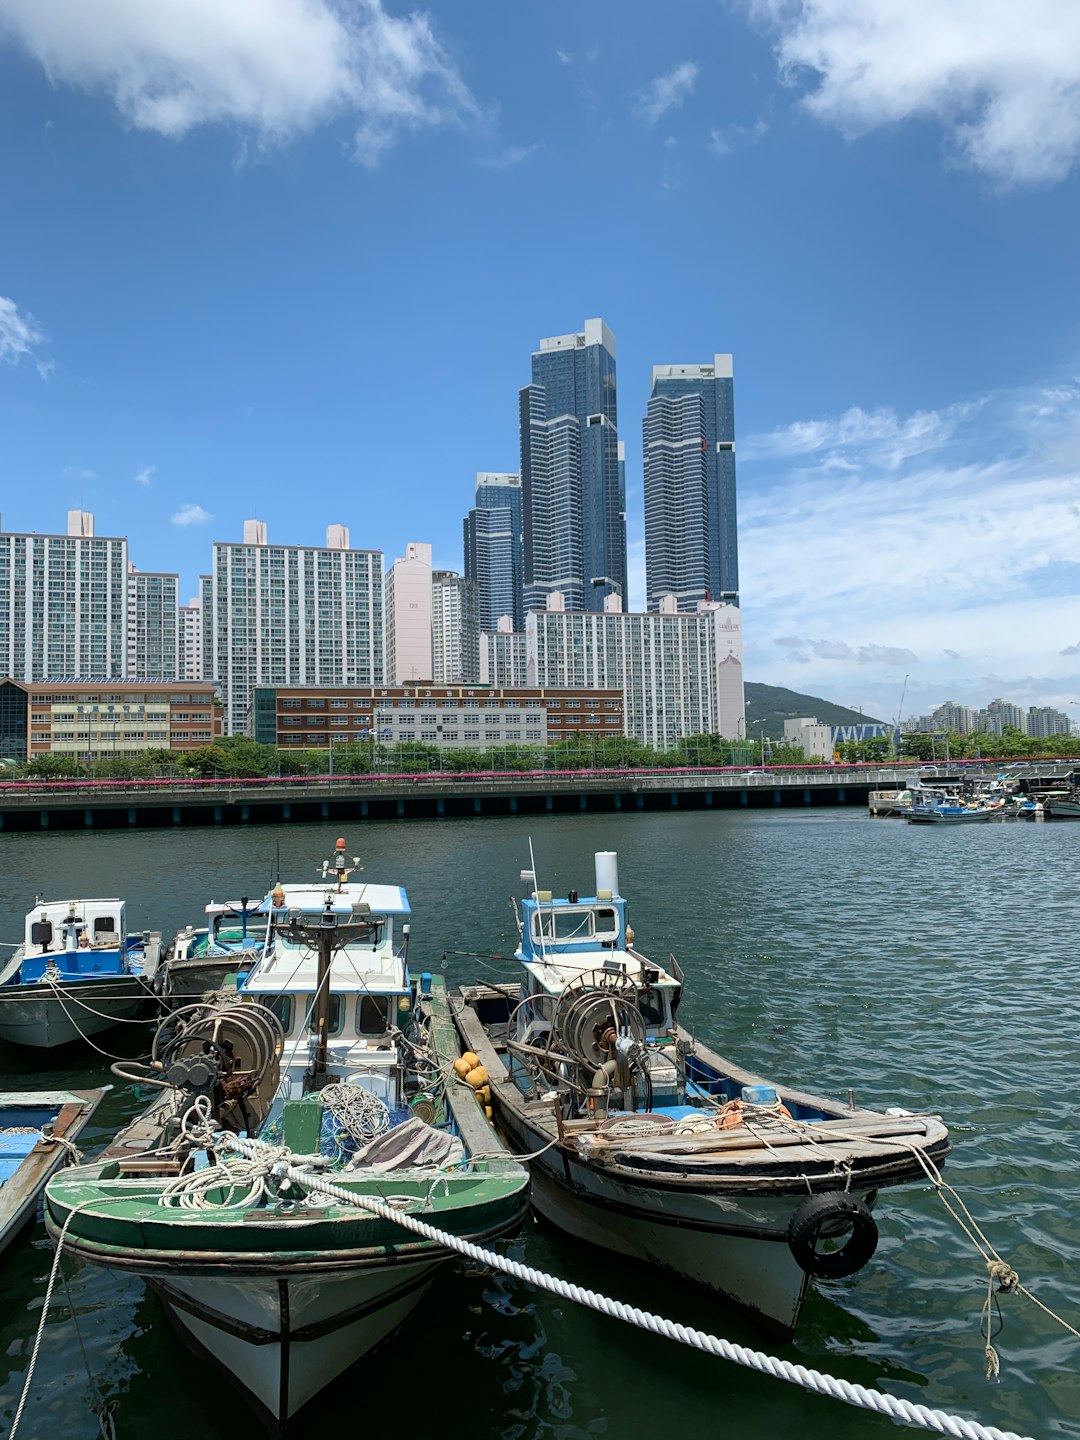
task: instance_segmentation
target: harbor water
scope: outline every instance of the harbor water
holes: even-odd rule
[[[515,977],[513,910],[531,835],[540,887],[591,891],[593,851],[615,848],[638,949],[680,961],[688,987],[679,1019],[718,1049],[768,1077],[871,1106],[940,1111],[956,1145],[945,1171],[994,1245],[1041,1301],[1080,1328],[1080,1131],[1080,1005],[1076,875],[1080,825],[1018,822],[928,831],[847,811],[688,812],[356,824],[343,830],[368,879],[404,883],[414,908],[411,969],[444,971],[450,981]],[[474,1440],[724,1433],[753,1440],[793,1433],[832,1440],[898,1433],[893,1423],[698,1354],[504,1278],[448,1266],[422,1305],[385,1347],[324,1393],[295,1428],[298,1436],[458,1425]],[[794,1343],[779,1346],[716,1301],[658,1271],[594,1251],[532,1221],[509,1249],[530,1264],[707,1331],[906,1398],[1030,1436],[1080,1436],[1080,1345],[1021,1295],[1001,1296],[1000,1379],[987,1381],[979,1315],[987,1290],[985,1266],[927,1185],[883,1192],[877,1212],[881,1235],[876,1257],[856,1277],[814,1286]],[[79,1338],[121,1440],[207,1440],[259,1433],[257,1422],[221,1375],[180,1348],[155,1297],[139,1280],[70,1263],[54,1297],[20,1440],[90,1440],[98,1434]],[[0,835],[0,941],[16,942],[34,895],[126,897],[130,927],[173,932],[200,919],[206,901],[262,895],[279,871],[285,879],[309,879],[332,850],[338,828],[324,825],[124,833]],[[9,1252],[0,1271],[0,1424],[8,1428],[26,1370],[53,1252],[40,1225]],[[0,1046],[0,1089],[107,1083],[109,1058],[68,1051],[47,1060]],[[104,1141],[141,1103],[119,1081],[81,1138],[85,1149]],[[148,1028],[127,1024],[95,1038],[104,1049],[137,1055]]]

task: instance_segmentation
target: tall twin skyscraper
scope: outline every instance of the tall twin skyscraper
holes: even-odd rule
[[[513,615],[515,631],[523,628],[525,611],[545,608],[551,592],[561,592],[566,610],[603,611],[608,596],[619,596],[620,608],[628,609],[624,443],[618,439],[615,338],[601,319],[590,319],[579,332],[543,339],[532,357],[532,382],[520,391],[521,475],[478,473],[475,507],[464,520],[465,575],[478,583],[481,629],[494,630],[501,615]],[[644,477],[647,608],[658,610],[661,596],[675,595],[679,610],[692,611],[707,598],[738,604],[732,356],[716,355],[711,364],[655,366],[644,429]]]

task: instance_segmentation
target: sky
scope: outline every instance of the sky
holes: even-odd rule
[[[438,566],[462,568],[461,526],[479,470],[518,469],[517,394],[539,341],[603,316],[618,340],[619,431],[626,444],[632,606],[645,598],[640,434],[652,366],[734,353],[741,579],[746,678],[807,691],[891,720],[952,700],[979,706],[994,697],[1080,710],[1080,5],[1060,0],[691,0],[661,9],[632,0],[439,0],[422,9],[380,0],[0,0],[0,514],[6,531],[64,532],[68,508],[93,510],[99,534],[127,534],[140,569],[180,571],[185,595],[209,567],[212,540],[240,538],[244,518],[266,519],[272,542],[322,544],[327,523],[349,524],[353,545],[401,555],[407,540],[431,541]]]

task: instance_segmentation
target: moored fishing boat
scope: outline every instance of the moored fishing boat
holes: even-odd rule
[[[26,916],[24,939],[0,973],[0,1038],[14,1044],[49,1049],[93,1036],[127,1019],[135,1018],[153,999],[161,946],[158,932],[128,933],[125,902],[113,898],[38,902]]]
[[[46,1219],[51,1232],[87,1261],[145,1276],[159,1293],[186,1344],[218,1365],[243,1391],[272,1431],[280,1434],[308,1401],[397,1327],[419,1303],[450,1252],[358,1207],[366,1196],[385,1200],[454,1234],[483,1242],[516,1230],[526,1211],[528,1174],[500,1143],[472,1088],[447,1081],[461,1052],[440,981],[426,975],[414,986],[407,970],[406,893],[398,886],[350,884],[341,843],[332,869],[316,885],[277,885],[269,898],[270,928],[266,953],[233,994],[175,1011],[158,1032],[150,1067],[114,1066],[119,1074],[169,1087],[148,1114],[132,1124],[96,1162],[55,1177],[46,1190]],[[357,1201],[329,1197],[310,1188],[329,1180]]]
[[[1004,817],[1005,812],[1004,798],[989,799],[986,795],[966,797],[953,790],[936,787],[921,786],[912,788],[910,805],[905,815],[909,823],[924,825],[960,825],[984,822]]]
[[[169,946],[160,970],[160,992],[166,1005],[183,1004],[223,987],[229,975],[246,973],[263,953],[267,938],[266,903],[251,905],[247,896],[238,901],[223,903],[209,902],[205,908],[207,924],[198,928],[188,925],[177,934]]]
[[[487,1071],[495,1115],[513,1150],[530,1159],[533,1205],[542,1215],[575,1237],[662,1267],[724,1295],[785,1336],[794,1332],[809,1279],[851,1275],[870,1259],[878,1235],[871,1210],[881,1188],[919,1179],[948,1152],[947,1130],[938,1117],[868,1111],[766,1081],[703,1045],[676,1023],[684,976],[672,956],[663,967],[636,950],[613,854],[599,854],[593,896],[556,898],[536,888],[534,871],[523,872],[533,888],[520,906],[520,984],[464,986],[450,996],[459,1034]]]
[[[1054,792],[1047,795],[1043,803],[1044,812],[1047,818],[1058,819],[1080,819],[1080,789],[1073,789],[1068,791]]]
[[[105,1094],[105,1088],[75,1091],[57,1090],[22,1092],[0,1092],[0,1255],[34,1217],[37,1201],[50,1175],[78,1155],[73,1144]]]

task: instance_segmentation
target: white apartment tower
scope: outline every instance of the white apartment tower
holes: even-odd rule
[[[179,630],[179,578],[177,574],[141,572],[129,564],[127,580],[127,654],[126,673],[128,678],[150,680],[167,680],[180,677]]]
[[[126,538],[95,536],[93,514],[79,510],[68,512],[67,535],[12,534],[0,532],[0,672],[16,680],[32,681],[55,677],[119,677],[125,673],[127,658],[127,592],[128,546]]]
[[[343,526],[328,527],[326,547],[270,545],[265,521],[247,520],[242,543],[216,542],[213,547],[213,574],[200,583],[205,677],[219,681],[225,710],[225,733],[244,733],[248,727],[253,687],[296,684],[369,685],[384,683],[382,551],[350,549],[348,532]]]
[[[477,583],[451,571],[434,571],[432,578],[432,641],[433,679],[436,684],[475,683],[480,679],[478,589]]]
[[[420,542],[408,542],[404,557],[398,558],[386,572],[384,586],[384,603],[386,646],[386,683],[393,685],[433,679],[432,613],[433,609],[432,578],[432,545]]]
[[[520,688],[529,685],[525,633],[514,631],[513,618],[509,614],[499,617],[495,631],[482,632],[480,636],[480,683],[500,688]]]
[[[177,678],[185,680],[201,680],[203,676],[202,653],[202,605],[200,596],[194,596],[187,605],[178,607],[178,667]]]
[[[526,657],[528,686],[621,689],[624,697],[624,728],[627,735],[658,748],[667,748],[688,735],[715,733],[730,739],[740,738],[745,726],[740,613],[738,607],[723,602],[702,602],[695,613],[679,613],[676,596],[661,597],[658,613],[621,614],[619,596],[607,596],[603,613],[561,609],[562,596],[552,596],[551,609],[529,612],[526,619]]]

